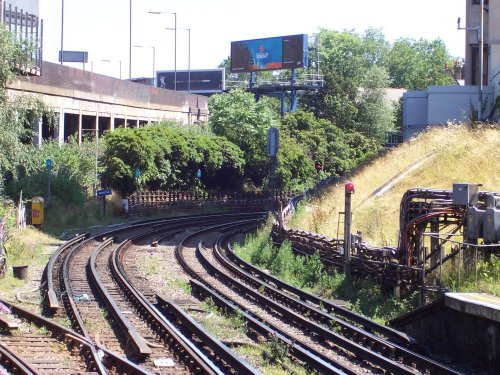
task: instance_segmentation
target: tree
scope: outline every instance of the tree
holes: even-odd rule
[[[370,138],[374,139],[381,143],[385,141],[385,132],[393,129],[395,120],[392,106],[385,98],[385,88],[389,86],[389,81],[385,69],[376,65],[370,68],[363,77],[361,83],[361,88],[358,94],[357,101],[357,113],[355,117],[355,122],[354,129]]]
[[[439,39],[433,41],[429,41],[421,39],[417,41],[413,39],[405,38],[396,40],[388,54],[384,65],[389,73],[392,87],[405,88],[413,90],[422,90],[431,85],[449,85],[453,84],[453,79],[445,73],[445,65],[449,64],[453,65],[452,60],[443,41]]]
[[[279,117],[275,110],[273,101],[265,97],[256,102],[253,95],[238,89],[225,94],[212,95],[209,100],[210,120],[210,125],[214,133],[225,138],[239,147],[244,153],[246,159],[245,176],[249,177],[249,182],[260,187],[268,173],[267,165],[268,159],[266,147],[267,131],[270,127],[279,127]]]
[[[105,135],[106,148],[103,160],[106,167],[102,177],[105,185],[120,191],[123,196],[130,194],[138,188],[137,181],[142,188],[153,189],[190,189],[197,184],[201,183],[201,187],[207,189],[232,189],[241,187],[242,171],[244,162],[243,155],[240,149],[223,138],[206,132],[201,132],[195,127],[186,128],[172,123],[161,123],[143,128],[127,129],[118,129]],[[197,180],[196,172],[199,168],[202,173],[201,181]],[[139,170],[140,174],[136,182],[135,170]]]
[[[33,138],[32,126],[34,119],[39,118],[45,114],[51,113],[39,98],[27,95],[19,95],[9,98],[5,93],[6,85],[18,74],[28,69],[31,63],[31,52],[33,48],[26,42],[17,40],[13,34],[0,25],[0,150],[0,193],[2,192],[5,182],[11,182],[17,177],[19,168],[30,168],[29,164],[33,162],[29,160],[27,151]]]
[[[376,155],[379,149],[376,143],[360,133],[353,130],[346,132],[336,126],[331,122],[325,119],[318,119],[312,113],[300,110],[295,113],[290,113],[285,116],[282,123],[282,132],[284,137],[288,136],[296,141],[308,158],[307,165],[308,167],[309,179],[313,178],[315,174],[314,167],[314,160],[319,160],[323,166],[323,170],[326,175],[341,175],[352,169],[360,163]]]
[[[390,47],[380,30],[368,29],[363,35],[350,31],[340,32],[322,29],[319,35],[321,47],[322,70],[325,76],[325,83],[323,88],[317,92],[305,96],[302,102],[306,110],[314,112],[316,116],[330,121],[346,132],[356,131],[383,143],[385,131],[392,128],[392,107],[385,101],[384,89],[389,86],[388,74],[382,66],[385,60]]]

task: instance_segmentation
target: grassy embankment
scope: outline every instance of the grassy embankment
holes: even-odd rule
[[[365,240],[376,245],[397,245],[400,201],[402,196],[408,189],[417,187],[450,190],[455,182],[482,183],[481,190],[500,192],[500,127],[483,127],[479,129],[471,129],[464,126],[451,126],[447,128],[433,129],[389,152],[353,173],[336,186],[331,186],[320,196],[301,205],[289,226],[335,237],[342,236],[342,225],[338,226],[339,212],[344,210],[344,183],[350,179],[355,183],[356,191],[353,197],[353,230],[361,230]],[[236,247],[240,256],[291,283],[329,298],[342,298],[347,300],[352,308],[377,320],[384,321],[416,307],[416,294],[405,300],[394,299],[369,280],[358,281],[353,285],[346,283],[342,274],[326,274],[318,259],[305,259],[294,257],[288,243],[280,249],[274,249],[268,238],[269,228],[261,230],[262,235],[252,236],[246,240],[245,246]],[[500,295],[500,258],[494,256],[491,262],[481,262],[478,267],[479,283],[463,279],[460,291],[480,291]],[[375,190],[381,192],[376,196],[372,195]]]
[[[500,192],[500,126],[496,126],[484,126],[474,129],[464,126],[454,126],[432,129],[417,138],[394,149],[349,176],[356,186],[356,193],[352,196],[353,218],[353,231],[361,230],[366,241],[379,246],[389,245],[397,246],[399,226],[399,208],[401,197],[410,188],[452,189],[453,183],[481,183],[480,191]],[[292,221],[291,226],[337,237],[339,212],[344,210],[344,181],[338,185],[330,187],[319,197],[306,203]],[[495,256],[489,264],[484,263],[479,265],[479,274],[481,278],[478,283],[466,283],[461,286],[461,291],[479,291],[500,295],[500,260]],[[386,188],[374,197],[373,192],[386,184]],[[342,224],[338,235],[342,236]]]

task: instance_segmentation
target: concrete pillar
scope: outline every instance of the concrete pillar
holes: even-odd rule
[[[64,138],[65,120],[64,109],[65,108],[61,107],[59,113],[58,122],[56,126],[55,127],[55,136],[58,140],[58,142],[61,146],[64,142]]]
[[[110,115],[110,131],[114,131],[114,127],[115,117],[114,111],[112,111]]]
[[[94,127],[95,131],[94,134],[97,138],[99,135],[99,112],[96,112],[95,121],[95,129]]]
[[[33,145],[37,146],[41,146],[42,142],[42,132],[43,118],[40,117],[40,118],[34,120],[34,125],[33,123],[34,129],[34,134],[33,141]]]
[[[80,145],[82,142],[82,113],[80,110],[79,114],[78,123],[78,144]]]

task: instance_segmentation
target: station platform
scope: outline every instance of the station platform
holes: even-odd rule
[[[484,293],[445,293],[445,306],[446,306],[457,311],[476,316],[500,323],[500,298],[495,296]]]
[[[416,350],[439,361],[443,362],[462,373],[471,374],[500,374],[500,298],[495,296],[483,293],[453,293],[449,292],[436,301],[389,321],[388,325],[405,333],[414,338],[417,343]]]

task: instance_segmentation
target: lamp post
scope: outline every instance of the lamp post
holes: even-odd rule
[[[131,80],[131,75],[132,67],[131,69],[132,63],[132,0],[130,0],[129,3],[129,80]]]
[[[132,47],[139,48],[152,48],[153,52],[153,86],[157,87],[156,86],[156,81],[155,64],[155,46],[147,46],[139,45],[135,45]]]
[[[176,57],[177,53],[177,13],[173,12],[166,12],[150,11],[149,14],[158,14],[156,15],[163,14],[169,14],[174,15],[174,31],[175,29],[174,38],[174,91],[177,91],[177,81],[176,77],[177,73],[177,67],[176,63],[177,61]]]
[[[190,66],[190,54],[191,36],[190,38],[191,29],[189,28],[179,28],[181,29],[177,29],[174,31],[179,30],[184,30],[188,31],[188,93],[190,93],[190,75],[191,71]],[[166,28],[166,30],[173,30],[175,29],[170,28]],[[174,78],[175,80],[175,77]]]
[[[61,65],[63,65],[64,59],[64,46],[63,48],[64,40],[64,0],[62,0],[61,15],[61,62],[60,60]]]
[[[119,76],[121,81],[122,77],[122,61],[120,60],[116,60],[102,59],[104,60],[100,60],[104,62],[110,62],[108,63],[114,62],[118,62],[119,64],[120,72]]]

